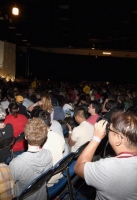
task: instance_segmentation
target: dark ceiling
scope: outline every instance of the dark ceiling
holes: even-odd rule
[[[83,48],[112,49],[133,50],[137,51],[137,0],[110,0],[106,1],[96,0],[0,0],[0,40],[2,40],[14,43],[18,45],[32,46],[51,47],[70,47]],[[12,8],[15,4],[19,7],[20,11],[19,16],[13,16],[11,12]]]

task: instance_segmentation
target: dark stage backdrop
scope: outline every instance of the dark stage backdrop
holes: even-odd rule
[[[137,59],[125,58],[103,57],[82,56],[80,55],[68,55],[62,54],[46,53],[41,51],[33,50],[29,50],[29,68],[30,74],[34,77],[42,78],[47,79],[49,78],[54,80],[61,81],[65,80],[66,81],[80,81],[84,80],[95,81],[104,81],[125,82],[129,83],[132,82],[137,83],[137,71],[136,73],[137,65]]]

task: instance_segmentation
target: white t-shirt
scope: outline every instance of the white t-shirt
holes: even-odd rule
[[[94,126],[88,122],[87,121],[83,121],[81,124],[73,129],[71,139],[74,141],[76,141],[75,145],[71,147],[71,152],[74,152],[81,146],[85,143],[91,140],[93,135],[94,130]]]
[[[47,140],[43,146],[44,149],[48,149],[51,152],[53,160],[53,165],[55,165],[59,160],[63,158],[63,154],[65,143],[65,142],[64,138],[55,132],[51,130],[49,132],[48,130]],[[48,187],[52,186],[54,183],[58,182],[58,181],[62,176],[62,174],[60,173],[52,177],[48,183]]]

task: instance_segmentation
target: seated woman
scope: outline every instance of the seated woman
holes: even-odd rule
[[[4,122],[6,116],[6,112],[4,108],[1,106],[0,107],[0,142],[2,142],[4,140],[9,139],[13,137],[13,129],[12,125],[8,123],[6,125]],[[10,157],[10,152],[9,148],[5,149],[4,149],[0,151],[0,163],[4,162],[5,164],[7,161],[8,157]]]
[[[9,104],[9,115],[6,116],[4,123],[6,124],[10,123],[13,127],[14,133],[14,137],[16,137],[21,134],[21,133],[25,131],[24,130],[26,124],[28,120],[26,116],[21,114],[18,114],[19,107],[17,103],[14,101]],[[14,156],[15,157],[25,151],[25,146],[26,148],[25,142],[27,141],[23,140],[19,142],[16,142],[13,148]]]
[[[49,112],[51,117],[51,123],[54,117],[54,110],[52,105],[51,98],[47,93],[44,93],[42,96],[41,101],[39,101],[36,103],[30,106],[29,105],[28,111],[32,112],[32,110],[33,110],[35,106],[40,106],[41,109]]]

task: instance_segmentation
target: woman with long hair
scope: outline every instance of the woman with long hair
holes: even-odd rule
[[[28,111],[32,112],[31,111],[35,108],[33,107],[38,106],[43,110],[45,110],[49,112],[51,116],[51,122],[52,122],[54,115],[54,110],[52,105],[51,98],[49,95],[50,94],[44,93],[42,96],[41,101],[39,101],[36,103],[32,105],[28,108]]]

